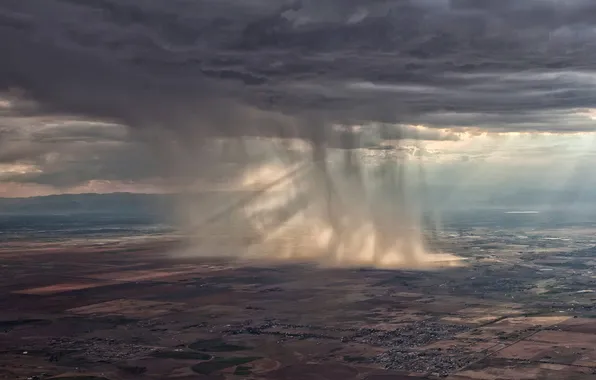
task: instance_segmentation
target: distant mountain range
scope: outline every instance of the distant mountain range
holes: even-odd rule
[[[89,193],[91,194],[72,194],[58,195],[24,198],[0,198],[0,213],[20,213],[33,214],[56,213],[110,213],[129,214],[161,212],[171,205],[172,197],[167,195],[123,193],[97,194]]]
[[[177,204],[178,196],[171,194],[149,194],[127,193],[92,194],[71,194],[24,198],[0,198],[0,214],[44,214],[48,213],[59,214],[82,213],[153,214],[161,214],[170,213]],[[596,192],[583,192],[548,190],[539,190],[535,191],[527,189],[512,191],[505,190],[487,195],[480,191],[455,191],[442,188],[434,188],[429,191],[429,196],[423,204],[430,209],[453,210],[464,210],[471,211],[475,209],[514,210],[520,209],[545,210],[554,209],[586,212],[596,208]],[[206,192],[194,195],[198,198],[210,199],[207,203],[218,203],[229,198],[220,192]]]
[[[207,192],[195,194],[196,198],[187,203],[179,203],[179,196],[171,194],[141,194],[125,193],[60,195],[25,198],[0,198],[0,240],[36,234],[48,238],[100,233],[109,234],[118,233],[124,235],[166,232],[177,226],[193,225],[216,214],[234,204],[233,198],[244,198],[247,194],[243,192]],[[434,188],[434,196],[422,205],[423,224],[435,229],[437,220],[444,227],[464,228],[479,226],[494,228],[585,226],[595,224],[596,195],[590,193],[579,197],[572,193],[551,191],[537,194],[527,191],[516,194],[503,192],[490,198],[471,191],[440,198],[443,193]]]

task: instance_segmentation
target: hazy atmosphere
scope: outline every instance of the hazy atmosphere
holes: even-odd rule
[[[11,315],[0,319],[0,352],[15,355],[0,361],[0,379],[76,379],[123,380],[143,378],[287,380],[480,379],[596,379],[594,246],[596,223],[596,0],[0,0],[0,256],[0,307]]]
[[[141,1],[7,0],[0,5],[0,45],[5,55],[0,64],[0,195],[7,197],[40,195],[70,192],[153,192],[176,191],[192,182],[199,189],[228,174],[215,169],[205,147],[206,137],[301,136],[335,125],[366,127],[381,122],[393,132],[391,137],[404,139],[399,149],[408,162],[419,157],[425,164],[428,184],[472,190],[478,187],[488,198],[500,192],[574,190],[581,193],[592,186],[594,103],[596,95],[594,19],[596,4],[588,0],[449,1],[445,0],[403,1],[277,1],[259,0]],[[385,143],[380,138],[368,142],[371,146]]]

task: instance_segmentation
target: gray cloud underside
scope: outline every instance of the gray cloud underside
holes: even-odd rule
[[[49,110],[80,113],[122,120],[129,124],[210,122],[236,135],[244,116],[233,117],[222,100],[284,111],[291,115],[310,114],[327,121],[396,121],[404,123],[426,123],[433,126],[482,125],[484,119],[497,120],[502,129],[520,120],[535,129],[587,129],[591,124],[566,126],[551,122],[551,114],[563,115],[577,108],[593,107],[596,99],[594,69],[596,65],[596,3],[586,0],[565,2],[552,0],[481,1],[457,0],[390,1],[326,0],[322,1],[236,0],[153,1],[115,0],[5,0],[0,6],[0,46],[6,57],[0,64],[0,87],[21,87]]]
[[[130,139],[126,130],[121,126],[113,125],[91,124],[87,122],[67,121],[60,121],[49,124],[34,118],[4,120],[4,124],[0,124],[0,163],[0,165],[16,163],[27,166],[32,166],[38,170],[0,172],[0,182],[24,182],[55,186],[59,188],[65,188],[96,179],[111,180],[142,181],[155,176],[157,162],[146,146]]]
[[[0,2],[0,91],[5,99],[22,92],[27,96],[0,111],[0,162],[28,162],[44,166],[44,177],[26,177],[41,183],[75,183],[83,178],[139,178],[154,175],[140,160],[147,156],[138,139],[158,145],[166,158],[183,154],[180,146],[194,147],[206,135],[246,136],[279,134],[309,136],[326,124],[381,122],[424,125],[436,128],[474,127],[497,131],[593,131],[594,121],[579,111],[596,106],[596,2],[589,0],[562,1],[552,0],[289,0],[4,0]],[[37,131],[15,137],[13,130],[31,118],[56,114],[103,120],[133,127],[127,136],[81,126]],[[438,131],[417,135],[424,140],[455,139],[450,132]],[[412,137],[410,128],[397,127],[397,137]],[[122,168],[121,161],[140,162],[130,168]],[[88,155],[86,160],[76,161],[77,154]],[[195,154],[191,166],[201,161]],[[59,160],[50,153],[60,151]],[[91,157],[110,157],[103,161]]]

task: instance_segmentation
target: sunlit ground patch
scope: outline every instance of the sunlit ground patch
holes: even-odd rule
[[[111,285],[113,282],[79,282],[77,283],[63,283],[50,285],[42,287],[38,287],[16,291],[14,292],[18,294],[39,295],[48,295],[66,292],[93,288],[103,286]]]

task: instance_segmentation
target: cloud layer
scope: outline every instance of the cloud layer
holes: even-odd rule
[[[143,180],[159,175],[159,163],[150,167],[140,164],[150,155],[144,150],[147,142],[162,151],[164,157],[187,154],[200,167],[198,149],[205,136],[288,135],[312,137],[318,129],[335,124],[367,125],[382,122],[397,124],[402,132],[418,124],[439,131],[418,135],[422,139],[457,140],[455,133],[466,130],[503,132],[518,131],[574,132],[593,131],[596,96],[596,7],[594,1],[518,0],[481,1],[467,0],[154,0],[7,0],[0,2],[0,94],[0,163],[27,165],[40,169],[43,175],[34,170],[25,175],[3,174],[1,181],[29,181],[52,185],[69,185],[95,179]],[[46,123],[70,119],[60,127],[47,128]],[[118,130],[114,123],[131,129]]]
[[[465,114],[446,123],[456,125],[465,115],[520,114],[509,123],[529,121],[547,122],[551,115],[594,106],[596,7],[592,1],[525,0],[489,2],[431,0],[421,1],[349,1],[341,0],[280,2],[276,1],[118,1],[34,0],[25,2],[10,0],[0,6],[1,45],[7,57],[0,65],[0,86],[21,88],[47,109],[121,119],[132,124],[155,119],[190,119],[216,113],[212,107],[199,107],[215,98],[254,103],[262,108],[287,110],[300,113],[317,111],[333,121],[392,119],[409,124],[425,121],[440,125],[432,116],[453,113]],[[551,114],[543,119],[538,113],[546,109]]]

